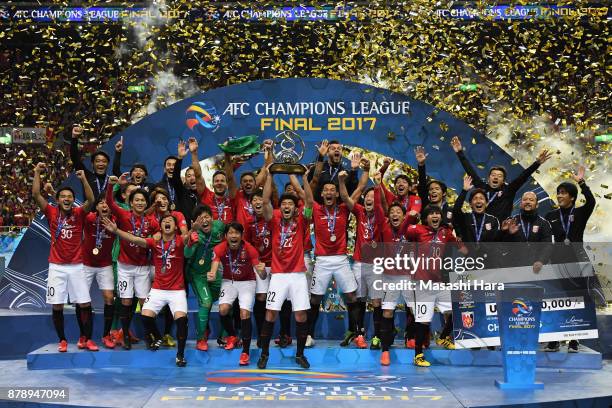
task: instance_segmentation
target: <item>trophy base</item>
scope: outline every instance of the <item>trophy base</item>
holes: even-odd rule
[[[269,169],[270,173],[275,174],[297,174],[302,175],[307,171],[306,167],[300,164],[296,163],[273,163]]]

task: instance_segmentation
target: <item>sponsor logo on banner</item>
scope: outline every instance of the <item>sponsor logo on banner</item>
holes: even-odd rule
[[[471,312],[462,312],[462,319],[463,327],[467,329],[474,327],[474,313],[470,311]]]

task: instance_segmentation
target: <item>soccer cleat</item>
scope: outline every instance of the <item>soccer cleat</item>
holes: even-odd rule
[[[414,357],[414,365],[422,367],[428,367],[431,365],[426,359],[425,361],[424,355],[422,352]]]
[[[243,352],[240,356],[239,363],[240,366],[245,366],[250,364],[250,362],[249,358],[250,358],[249,354]]]
[[[296,363],[302,368],[306,369],[310,368],[310,364],[306,358],[306,357],[302,355],[303,356],[296,356],[295,359]]]
[[[384,366],[389,366],[390,364],[390,355],[389,351],[383,351],[381,354],[380,360],[380,364]]]
[[[228,336],[226,339],[226,340],[225,350],[232,350],[237,346],[238,342],[238,338],[235,336]]]
[[[67,350],[68,344],[66,340],[61,340],[58,345],[58,352],[67,352]]]
[[[568,353],[578,353],[579,349],[578,351],[579,344],[578,341],[574,340],[571,340],[568,345]]]
[[[126,350],[131,350],[131,343],[129,335],[123,337],[123,349]]]
[[[99,351],[99,347],[97,345],[93,340],[90,339],[86,341],[85,346],[87,350],[92,351]]]
[[[208,344],[206,339],[201,339],[199,340],[198,340],[196,345],[196,349],[202,351],[207,351],[208,349]]]
[[[286,348],[287,346],[292,344],[292,339],[291,337],[284,334],[281,334],[278,339],[275,340],[275,344],[279,346],[281,348]]]
[[[340,344],[341,347],[345,347],[349,345],[354,338],[356,337],[356,333],[355,333],[351,331],[347,331],[345,334],[343,341]]]
[[[410,349],[414,349],[415,347],[415,340],[414,338],[412,339],[406,339],[405,344],[406,348]]]
[[[185,367],[187,364],[187,362],[183,356],[177,356],[175,361],[178,368],[179,367]]]
[[[551,341],[553,342],[549,342],[544,350],[546,352],[558,352],[560,348],[559,342],[557,341]]]
[[[105,335],[102,339],[102,342],[105,348],[112,349],[114,349],[116,345],[114,338],[110,334],[106,336]]]
[[[123,346],[123,337],[120,331],[118,330],[111,330],[110,335],[111,337],[114,341],[116,345]]]
[[[314,346],[315,344],[315,342],[311,335],[308,335],[307,338],[305,345],[305,347],[310,348]]]
[[[87,340],[85,336],[80,336],[78,341],[77,344],[78,349],[84,349],[86,348],[86,344]]]
[[[219,336],[217,339],[217,343],[219,347],[225,347],[226,343],[226,341],[227,337],[225,337]]]
[[[176,346],[176,342],[174,338],[169,334],[165,334],[162,338],[162,346],[167,347],[174,347]]]
[[[131,343],[134,344],[138,343],[140,340],[134,333],[132,330],[129,330],[129,335]]]
[[[356,337],[355,336],[354,341],[355,345],[360,349],[366,349],[368,346],[366,341],[363,335],[360,335]]]
[[[443,339],[438,339],[436,340],[436,344],[443,347],[448,350],[453,350],[455,349],[455,345],[448,337]]]
[[[370,349],[373,350],[379,350],[381,347],[381,340],[376,336],[374,336],[371,340]]]
[[[154,351],[155,351],[159,350],[162,345],[162,340],[160,339],[153,339],[149,344],[148,346],[149,350]]]
[[[267,355],[262,354],[259,359],[257,363],[257,367],[260,369],[264,369],[266,368],[269,356]]]

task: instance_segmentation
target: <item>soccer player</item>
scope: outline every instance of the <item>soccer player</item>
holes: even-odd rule
[[[356,324],[355,330],[358,334],[355,340],[358,347],[363,348],[365,341],[362,332],[362,327],[357,326],[360,313],[356,298],[357,281],[350,267],[347,251],[347,229],[350,210],[345,203],[338,204],[339,193],[337,185],[327,180],[322,186],[321,197],[323,204],[313,202],[313,220],[316,239],[315,246],[315,252],[316,260],[310,289],[311,295],[310,303],[311,307],[308,315],[309,333],[307,341],[308,348],[314,346],[314,332],[319,313],[320,304],[332,277],[333,277],[339,288],[345,296],[348,312]],[[362,188],[368,183],[368,172],[364,170],[359,184]],[[361,155],[355,151],[352,158],[352,168],[357,161],[357,168],[361,160]],[[369,160],[366,165],[369,167]]]
[[[106,348],[113,349],[116,345],[115,340],[110,334],[114,313],[114,293],[115,285],[112,264],[112,253],[115,237],[107,232],[102,222],[102,218],[112,218],[109,207],[106,202],[104,196],[98,196],[94,207],[95,211],[87,214],[84,221],[83,257],[84,273],[89,290],[95,277],[103,296],[104,304],[104,325],[102,341]],[[83,344],[85,337],[81,336],[79,343]],[[83,324],[79,319],[80,328]]]
[[[415,148],[415,156],[418,166],[418,193],[421,198],[423,210],[428,205],[433,205],[441,208],[443,217],[442,222],[447,225],[452,225],[452,208],[446,201],[447,188],[446,184],[438,180],[427,180],[426,167],[426,159],[428,155],[422,145]],[[422,220],[425,214],[421,214],[421,218]]]
[[[221,287],[222,277],[219,273],[215,281],[208,282],[207,275],[211,268],[214,247],[224,239],[225,233],[225,224],[219,220],[213,220],[212,211],[208,206],[200,205],[194,210],[193,218],[195,233],[191,233],[189,242],[185,248],[185,256],[187,260],[186,272],[188,281],[198,301],[198,318],[196,328],[197,339],[196,348],[202,351],[208,351],[207,334],[207,329],[210,311],[214,301],[218,300]]]
[[[311,183],[315,198],[319,202],[321,202],[321,193],[326,183],[338,184],[337,176],[339,172],[344,170],[348,171],[349,175],[346,182],[349,194],[353,193],[358,184],[357,168],[353,167],[347,170],[342,162],[342,145],[336,140],[328,141],[324,140],[319,149],[319,154],[317,158],[318,169],[314,172],[310,173],[309,180],[310,181],[316,178],[318,181],[314,187]]]
[[[258,368],[262,369],[266,368],[269,355],[269,346],[275,321],[286,300],[290,299],[296,322],[296,330],[297,346],[295,359],[297,364],[306,369],[311,366],[304,355],[304,350],[308,333],[307,311],[310,306],[308,295],[308,285],[305,273],[306,269],[304,262],[304,245],[307,224],[312,215],[313,196],[308,181],[308,172],[303,177],[305,197],[304,208],[301,212],[298,207],[298,199],[295,195],[283,194],[280,198],[280,209],[274,210],[271,204],[272,184],[272,179],[266,167],[266,180],[263,193],[264,217],[270,224],[272,240],[272,250],[271,277],[267,296],[266,315],[260,335],[261,354],[257,364]]]
[[[97,352],[98,348],[91,338],[92,332],[92,312],[90,295],[83,270],[82,255],[82,241],[83,225],[86,213],[94,201],[94,196],[83,170],[75,172],[84,187],[86,202],[80,207],[74,207],[75,196],[73,190],[69,187],[60,187],[56,193],[57,207],[50,205],[41,194],[41,173],[47,166],[43,163],[38,163],[34,169],[34,175],[32,187],[32,194],[35,201],[48,220],[51,240],[51,248],[49,258],[46,301],[52,305],[52,315],[54,327],[59,338],[58,352],[67,352],[67,342],[64,332],[64,317],[63,313],[64,305],[68,300],[79,305],[79,313],[83,328],[83,334],[86,338],[85,347],[89,350]]]
[[[570,182],[562,182],[557,188],[557,193],[558,209],[550,211],[545,217],[550,223],[555,243],[564,243],[563,248],[556,246],[553,258],[556,263],[577,262],[581,258],[580,253],[582,252],[579,247],[570,249],[566,246],[572,243],[579,243],[583,242],[583,235],[587,222],[595,207],[596,201],[594,196],[584,179],[585,169],[582,165],[573,176],[574,181],[578,184],[586,200],[585,204],[576,208],[576,203],[578,192],[576,185]],[[548,344],[544,351],[559,351],[559,341],[548,342]],[[578,352],[578,340],[570,340],[568,347],[568,351],[573,353]]]
[[[151,286],[150,273],[150,264],[148,258],[147,250],[128,241],[120,240],[120,254],[118,260],[118,290],[121,301],[120,317],[123,333],[123,349],[131,350],[131,343],[129,335],[129,328],[133,312],[132,303],[134,295],[139,298],[140,303],[144,301],[149,292]],[[153,214],[146,215],[145,211],[149,205],[149,197],[146,191],[141,188],[132,191],[128,199],[131,211],[125,210],[116,204],[112,190],[112,186],[120,180],[115,176],[110,176],[109,181],[109,188],[107,188],[106,201],[117,220],[117,224],[120,229],[138,237],[146,238],[159,231],[159,224]],[[123,174],[122,179],[127,175]]]
[[[395,194],[388,190],[382,181],[380,184],[383,190],[385,197],[387,203],[399,202],[407,212],[408,216],[413,218],[413,223],[417,223],[420,216],[421,208],[421,200],[419,196],[412,193],[413,185],[411,178],[405,174],[400,174],[395,177],[394,182]],[[379,170],[381,177],[383,177],[393,160],[386,156],[383,160],[383,165]]]
[[[161,180],[155,185],[155,189],[161,188],[168,192],[168,196],[170,202],[168,206],[170,210],[176,210],[178,203],[178,201],[175,187],[176,183],[174,176],[176,165],[180,158],[174,155],[170,155],[165,158],[163,167],[164,169],[164,173]],[[183,150],[187,151],[186,150],[184,141],[178,143],[183,145]],[[181,174],[177,174],[179,178],[180,181],[180,175]],[[178,172],[180,173],[180,167]]]
[[[358,304],[360,308],[359,319],[355,324],[355,328],[348,327],[351,332],[344,337],[352,339],[360,336],[365,337],[364,329],[365,301],[369,295],[374,308],[373,317],[375,332],[371,344],[371,349],[380,349],[380,323],[382,315],[381,301],[382,292],[374,288],[375,275],[372,270],[372,249],[377,248],[377,243],[382,241],[382,229],[385,222],[384,212],[380,200],[381,189],[380,184],[376,187],[372,187],[366,190],[363,195],[363,206],[355,201],[355,193],[349,197],[345,184],[347,172],[340,172],[339,177],[339,183],[340,197],[354,215],[356,219],[355,242],[352,269],[358,283],[357,294]],[[359,348],[364,348],[365,340],[359,339],[357,343]],[[362,332],[352,332],[356,327],[360,327]],[[355,192],[360,193],[362,187],[358,187]],[[369,171],[364,168],[364,175]]]
[[[508,183],[505,182],[507,175],[506,169],[502,166],[494,166],[489,169],[488,178],[486,183],[481,180],[476,170],[468,160],[465,154],[459,137],[456,136],[451,139],[451,145],[467,174],[471,176],[475,187],[485,190],[487,198],[487,212],[495,217],[499,220],[504,220],[509,217],[512,211],[514,199],[517,192],[530,176],[535,171],[553,155],[547,150],[542,150],[533,164],[526,169],[515,179]]]
[[[213,185],[211,191],[207,186],[201,173],[201,169],[195,173],[200,175],[196,180],[197,191],[200,195],[200,203],[209,206],[213,211],[213,219],[218,219],[227,224],[234,220],[234,201],[238,190],[233,177],[233,164],[232,157],[226,153],[224,163],[224,171],[218,170],[213,173],[212,181]],[[193,168],[199,167],[199,163],[192,162]]]
[[[257,249],[243,239],[243,226],[235,221],[226,225],[225,234],[227,239],[214,248],[214,255],[210,271],[207,276],[209,281],[215,281],[220,266],[223,265],[223,279],[219,301],[219,314],[223,327],[229,335],[226,341],[225,350],[233,350],[238,342],[231,316],[233,302],[238,298],[240,309],[242,345],[242,352],[240,356],[239,365],[243,366],[249,364],[250,347],[252,330],[251,313],[255,298],[256,285],[255,272],[265,281],[265,264],[259,262],[259,255]]]
[[[153,250],[153,262],[155,270],[155,279],[142,307],[141,317],[146,334],[145,338],[150,339],[149,348],[156,351],[161,344],[161,339],[155,323],[155,317],[165,305],[169,305],[177,326],[176,333],[178,344],[175,364],[179,367],[185,367],[187,363],[184,357],[184,353],[188,330],[187,323],[187,301],[184,283],[183,269],[184,259],[184,243],[189,234],[180,235],[177,226],[177,222],[173,215],[167,214],[161,218],[161,239],[139,237],[119,229],[115,223],[108,219],[104,221],[105,227],[110,231],[116,234],[124,241],[136,246]]]
[[[78,144],[79,140],[84,130],[79,126],[74,126],[72,130],[72,135],[70,149],[70,158],[74,166],[74,170],[83,170],[96,198],[105,193],[109,175],[107,173],[108,168],[110,161],[109,155],[104,150],[97,150],[91,155],[92,171],[86,168],[81,159]],[[122,143],[122,138],[115,146],[115,151],[114,162],[120,163]],[[120,173],[114,175],[120,176]]]

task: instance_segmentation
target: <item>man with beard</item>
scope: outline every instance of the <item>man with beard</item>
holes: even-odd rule
[[[174,177],[174,173],[176,169],[176,165],[179,160],[179,157],[173,155],[165,157],[164,164],[164,173],[161,180],[155,185],[155,189],[160,188],[167,191],[170,202],[168,207],[172,210],[177,209],[178,204],[178,200],[175,187],[176,181]],[[182,159],[186,154],[186,150],[184,141],[179,141],[179,154],[183,153],[183,157],[180,157]],[[179,169],[179,174],[177,174],[180,182],[180,166]]]
[[[487,209],[488,213],[494,216],[499,220],[504,220],[508,218],[512,212],[514,199],[518,190],[525,184],[530,176],[534,172],[553,155],[547,150],[542,150],[533,164],[526,169],[516,178],[509,183],[505,182],[507,175],[506,169],[502,166],[494,166],[489,169],[487,182],[482,181],[476,170],[471,164],[466,157],[459,137],[456,136],[451,139],[451,144],[467,174],[471,176],[475,187],[485,190],[487,198]]]
[[[187,322],[187,299],[184,284],[183,268],[184,258],[184,246],[189,234],[180,235],[175,218],[170,214],[166,214],[161,219],[161,235],[159,239],[139,237],[119,229],[115,223],[107,219],[104,220],[105,228],[119,236],[122,241],[128,242],[132,245],[152,250],[155,273],[155,278],[152,287],[147,295],[142,307],[141,317],[145,331],[145,338],[149,340],[149,349],[153,351],[157,350],[161,344],[161,338],[155,323],[155,318],[162,308],[168,305],[173,315],[177,325],[176,334],[178,341],[178,345],[175,363],[179,367],[185,367],[187,363],[184,357],[184,353],[188,331]]]
[[[196,328],[197,341],[196,348],[201,351],[208,351],[207,330],[210,311],[214,302],[218,300],[221,287],[222,278],[220,274],[215,281],[208,282],[207,275],[211,268],[214,247],[223,240],[225,232],[225,224],[218,220],[213,220],[212,211],[208,206],[200,205],[193,211],[193,228],[196,232],[191,234],[190,239],[185,249],[185,256],[187,260],[187,266],[186,270],[187,278],[198,301],[198,318]]]
[[[385,197],[387,203],[399,202],[407,212],[407,216],[412,218],[412,223],[417,223],[420,216],[421,208],[421,200],[419,196],[412,193],[413,185],[409,176],[405,174],[400,174],[395,177],[394,182],[395,194],[389,191],[381,181],[381,184]],[[383,166],[380,168],[379,172],[382,178],[393,160],[386,156],[383,161]]]
[[[259,262],[259,255],[257,249],[243,239],[243,226],[235,221],[226,226],[226,239],[214,248],[214,254],[210,272],[207,275],[209,281],[216,281],[219,265],[223,266],[223,279],[219,301],[219,314],[223,327],[228,333],[225,350],[232,350],[237,346],[238,341],[231,316],[233,302],[238,299],[240,307],[242,350],[238,364],[242,366],[249,364],[250,345],[252,336],[251,313],[255,298],[256,285],[255,272],[259,275],[261,279],[266,280],[265,264]]]
[[[269,347],[274,323],[282,306],[287,299],[291,299],[292,308],[295,314],[297,346],[295,359],[297,364],[306,369],[311,366],[304,355],[304,350],[308,333],[307,311],[310,306],[308,298],[308,285],[305,273],[306,269],[304,262],[304,244],[307,224],[312,215],[313,196],[308,179],[308,172],[303,177],[305,199],[303,211],[298,208],[298,198],[293,195],[283,194],[280,198],[280,210],[274,210],[271,204],[272,184],[272,177],[266,167],[266,179],[263,196],[264,217],[270,224],[272,240],[272,249],[271,278],[267,298],[267,307],[266,316],[262,327],[260,343],[262,350],[257,365],[260,369],[266,368],[269,355]]]
[[[452,227],[452,208],[446,201],[447,186],[443,182],[436,180],[427,180],[426,167],[426,159],[428,155],[423,146],[418,146],[415,150],[415,155],[418,166],[418,193],[421,200],[423,209],[428,205],[433,205],[439,207],[442,211],[442,223]],[[421,218],[425,215],[421,214]]]
[[[573,243],[582,243],[584,231],[588,220],[594,210],[596,202],[594,195],[586,184],[584,178],[585,168],[581,165],[573,178],[578,184],[586,200],[584,205],[576,207],[578,188],[572,182],[562,182],[557,188],[558,209],[551,211],[544,217],[550,222],[555,243],[564,243],[564,245],[555,245],[553,259],[554,263],[580,262],[589,259],[581,247],[569,246]],[[559,341],[549,342],[545,350],[555,352],[559,350]],[[578,340],[570,340],[568,347],[568,352],[578,352]]]
[[[79,314],[83,327],[83,333],[86,338],[84,342],[86,349],[97,352],[98,346],[91,340],[92,328],[92,312],[90,295],[83,269],[82,250],[82,234],[86,213],[95,200],[92,190],[83,171],[75,172],[84,187],[86,202],[80,207],[73,207],[75,199],[74,191],[69,187],[61,187],[56,193],[55,198],[58,206],[51,206],[41,194],[41,183],[40,174],[47,166],[43,163],[38,163],[34,169],[34,175],[32,187],[32,195],[35,201],[47,219],[49,224],[51,243],[48,274],[46,299],[47,303],[52,305],[52,317],[54,326],[59,339],[58,352],[67,352],[67,342],[64,332],[64,320],[63,309],[69,298],[71,302],[79,305]]]
[[[106,348],[113,349],[116,345],[115,341],[110,332],[114,314],[114,293],[115,285],[112,264],[112,253],[115,237],[106,231],[102,222],[102,218],[112,218],[109,207],[103,196],[98,196],[95,205],[95,212],[89,212],[85,218],[82,249],[84,272],[89,290],[95,277],[104,301],[104,325],[102,341]],[[78,343],[79,348],[85,348],[86,335],[83,334],[83,324],[79,317],[79,326],[81,330],[81,336]],[[80,306],[77,310],[77,317],[79,313]]]
[[[118,290],[121,301],[120,317],[123,333],[123,347],[127,350],[131,350],[131,340],[129,336],[129,328],[133,312],[132,305],[134,294],[143,303],[151,287],[150,270],[150,263],[147,250],[127,241],[120,240],[120,252],[118,260]],[[115,203],[112,186],[120,180],[115,176],[110,176],[107,190],[106,199],[112,213],[117,219],[117,224],[121,230],[128,231],[134,236],[146,238],[159,231],[159,224],[154,216],[144,214],[149,204],[149,196],[144,189],[138,188],[131,193],[128,200],[131,210],[127,211]]]
[[[78,144],[79,139],[83,133],[83,129],[79,126],[75,126],[72,130],[72,135],[70,149],[70,158],[73,164],[75,171],[80,170],[84,171],[88,181],[93,191],[96,198],[105,193],[109,175],[107,173],[108,168],[110,161],[109,155],[104,150],[97,150],[91,155],[92,171],[86,168],[81,159]],[[120,163],[122,144],[122,138],[115,144],[115,150],[114,163]],[[121,171],[113,175],[119,176]]]
[[[226,224],[231,223],[234,219],[234,201],[238,190],[234,180],[233,171],[233,164],[232,157],[226,152],[224,162],[224,171],[218,170],[214,172],[212,177],[213,187],[212,191],[208,188],[203,178],[199,162],[192,157],[192,165],[194,168],[196,176],[196,186],[200,199],[200,203],[209,206],[213,211],[213,219],[220,220]]]
[[[313,188],[314,196],[317,202],[321,203],[321,192],[325,184],[338,184],[337,174],[345,169],[348,173],[346,184],[349,194],[352,194],[357,187],[358,183],[357,168],[353,167],[346,170],[342,162],[342,145],[336,140],[331,141],[322,143],[322,147],[325,146],[324,149],[319,148],[319,154],[317,158],[321,170],[314,173],[310,173],[309,182],[314,178],[318,179],[317,185]],[[327,160],[324,159],[327,155]]]

